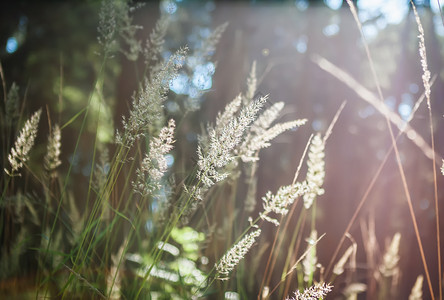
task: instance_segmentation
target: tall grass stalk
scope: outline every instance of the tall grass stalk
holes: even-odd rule
[[[285,223],[280,235],[279,241],[276,247],[274,247],[274,243],[269,257],[269,261],[273,256],[268,272],[265,272],[264,276],[265,282],[262,284],[265,286],[269,286],[274,269],[275,271],[275,266],[279,257],[279,253],[282,251],[281,248],[285,239],[288,238],[288,228],[291,224],[292,217],[296,210],[297,204],[296,202],[292,207],[285,221]],[[286,278],[287,273],[288,269],[288,265],[293,256],[297,254],[299,249],[299,245],[295,246],[295,242],[298,237],[300,241],[301,240],[304,227],[303,226],[305,219],[306,214],[306,210],[301,209],[298,216],[296,225],[294,228],[294,232],[291,237],[291,241],[289,245],[289,249],[293,249],[293,252],[288,252],[285,264],[282,270],[281,279],[282,283]],[[275,289],[271,291],[269,293],[270,296],[274,291]],[[278,228],[278,232],[281,227],[280,225]],[[278,294],[282,295],[282,291]],[[282,217],[280,222],[282,224]],[[276,234],[276,238],[279,236]],[[267,267],[269,262],[267,261]]]
[[[296,270],[299,265],[300,262],[307,257],[308,254],[312,251],[314,247],[316,247],[319,242],[325,235],[325,233],[318,238],[310,243],[309,244],[306,250],[293,265],[290,269],[276,286],[270,291],[269,295],[271,295],[279,286],[283,281],[284,283],[285,278],[290,275]]]
[[[343,234],[333,254],[329,264],[326,270],[326,274],[329,274],[340,249],[340,248],[345,240],[345,234],[349,232],[352,226],[356,220],[362,208],[369,196],[387,161],[393,150],[393,145],[391,145],[378,167],[362,197],[345,229]],[[311,57],[318,65],[318,66],[344,83],[357,93],[360,96],[365,100],[364,96],[368,93],[358,93],[358,91],[362,90],[360,85],[357,81],[351,80],[353,78],[349,75],[343,76],[346,72],[324,58],[318,57]],[[416,112],[425,99],[425,93],[423,92],[416,102],[410,114],[405,123],[408,124],[413,118]],[[406,126],[402,126],[396,137],[396,141],[404,134],[406,134],[410,129]],[[435,75],[430,82],[432,86],[438,76]],[[423,149],[421,145],[419,149]],[[355,89],[357,85],[359,88]]]
[[[442,271],[442,265],[440,231],[440,225],[439,210],[438,199],[437,176],[435,146],[434,129],[433,124],[430,94],[431,94],[430,73],[428,67],[423,27],[414,3],[410,1],[412,6],[419,33],[419,51],[421,59],[421,63],[423,70],[423,74],[422,76],[426,99],[429,117],[429,123],[432,153],[434,192],[435,215],[436,223],[437,259],[438,257],[438,275],[439,299],[443,300]],[[441,11],[441,6],[439,6],[439,7]]]
[[[302,234],[293,234],[292,239],[290,243],[290,249],[294,249],[292,254],[287,256],[281,275],[281,280],[279,283],[279,287],[283,281],[285,284],[279,291],[279,295],[288,295],[294,275],[294,266],[298,267],[299,260],[304,259],[298,256],[299,251],[301,247],[303,236]],[[302,210],[299,217],[296,225],[296,229],[298,229],[298,232],[304,232],[308,213],[307,210]],[[298,277],[298,283],[303,281],[299,281]]]
[[[263,278],[259,289],[259,293],[257,299],[259,300],[263,297],[261,297],[261,293],[264,291],[264,287],[267,286],[271,276],[271,272],[270,269],[273,270],[273,266],[270,268],[270,263],[274,266],[274,261],[272,264],[271,261],[276,245],[280,232],[281,227],[280,224],[282,223],[280,221],[276,232],[275,235],[271,249],[270,254],[268,257],[265,269]],[[283,217],[282,215],[281,217],[281,221],[282,221]],[[288,222],[285,223],[288,224]]]
[[[386,119],[387,126],[389,130],[390,136],[396,157],[396,159],[404,190],[406,198],[414,228],[421,256],[422,261],[426,276],[432,300],[435,299],[434,295],[429,272],[418,227],[415,214],[413,209],[411,197],[406,178],[404,168],[402,164],[400,155],[396,141],[391,125],[390,121],[389,114],[385,113],[384,116]],[[369,60],[372,73],[379,95],[379,100],[382,104],[384,99],[383,97],[378,78],[374,69],[374,65],[365,36],[362,30],[362,26],[357,14],[356,10],[352,1],[347,0],[348,5],[349,4],[351,11],[360,30],[361,35],[368,60]],[[430,87],[428,86],[425,92],[427,98],[428,91]],[[434,157],[432,157],[433,162],[435,163]],[[430,152],[434,153],[433,148]]]

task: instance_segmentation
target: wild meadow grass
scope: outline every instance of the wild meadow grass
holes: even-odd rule
[[[3,90],[1,115],[2,165],[0,215],[1,248],[0,267],[0,294],[7,298],[34,299],[330,299],[398,299],[402,271],[400,267],[402,235],[398,232],[386,237],[387,243],[383,248],[377,242],[374,217],[360,215],[363,206],[389,157],[393,151],[414,231],[423,271],[409,288],[410,299],[442,298],[442,277],[438,182],[444,167],[436,152],[431,91],[434,81],[428,68],[424,30],[415,6],[413,10],[418,30],[418,61],[421,65],[424,92],[408,119],[404,120],[386,106],[370,50],[353,2],[347,1],[361,36],[373,79],[378,93],[374,94],[344,70],[318,54],[310,57],[315,64],[351,89],[385,118],[391,145],[344,229],[342,237],[331,246],[323,242],[330,232],[319,232],[316,225],[319,197],[329,197],[323,183],[328,175],[325,168],[330,139],[335,135],[335,126],[347,104],[345,100],[331,115],[331,122],[325,131],[312,133],[308,139],[299,141],[306,147],[294,169],[294,176],[263,195],[258,193],[258,171],[262,149],[273,147],[273,140],[281,135],[298,134],[297,128],[305,126],[309,120],[297,114],[289,121],[280,121],[286,108],[284,102],[276,101],[258,91],[259,78],[257,62],[251,62],[250,71],[236,97],[225,100],[227,104],[210,123],[202,124],[191,159],[185,155],[187,122],[200,107],[200,101],[172,96],[171,83],[195,62],[210,62],[227,23],[217,26],[195,50],[184,45],[168,56],[162,55],[170,21],[168,14],[162,14],[149,35],[140,41],[141,26],[134,24],[133,13],[141,6],[121,0],[104,0],[99,10],[97,72],[83,108],[68,118],[62,118],[58,109],[48,106],[32,111],[26,109],[27,97],[21,88],[9,82],[0,64],[0,72]],[[429,158],[433,176],[437,265],[431,265],[422,240],[397,140],[405,134]],[[116,125],[111,142],[104,142],[102,126],[108,121],[102,114],[106,109],[109,63],[117,58],[134,63],[138,81],[132,99],[122,99],[128,102],[127,110]],[[430,142],[408,123],[425,99],[429,114]],[[75,176],[76,156],[86,148],[90,155],[86,176]],[[363,249],[359,247],[350,229],[360,220]],[[76,136],[69,136],[71,148],[63,147],[68,138],[63,134],[76,125]],[[179,108],[180,113],[173,114],[165,108],[168,104]],[[329,254],[330,261],[322,261],[317,257],[320,252]],[[63,98],[63,74],[61,70],[59,98]],[[366,262],[358,261],[357,251],[365,253]],[[63,151],[71,154],[69,160],[62,159]],[[83,145],[85,136],[92,137],[92,141]]]

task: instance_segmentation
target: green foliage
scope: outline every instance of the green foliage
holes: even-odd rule
[[[171,232],[171,238],[175,241],[180,244],[183,249],[185,253],[186,257],[194,261],[195,261],[199,258],[198,253],[199,255],[199,246],[205,239],[204,233],[197,232],[192,228],[187,226],[182,228],[174,228]]]

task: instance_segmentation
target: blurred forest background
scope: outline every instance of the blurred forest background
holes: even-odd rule
[[[343,232],[391,143],[384,117],[348,87],[318,67],[312,60],[312,54],[321,55],[348,72],[359,82],[372,91],[376,91],[358,29],[345,1],[204,1],[170,0],[161,2],[149,2],[133,13],[135,22],[144,28],[136,33],[141,37],[147,37],[162,10],[171,15],[172,22],[166,37],[165,56],[184,44],[192,49],[218,25],[228,22],[228,26],[219,43],[214,58],[217,63],[208,63],[182,73],[171,85],[171,96],[184,98],[183,107],[168,101],[165,106],[171,115],[187,113],[191,116],[181,128],[187,139],[179,140],[189,152],[177,153],[192,165],[201,124],[214,119],[215,115],[245,87],[245,81],[253,60],[257,62],[260,93],[270,95],[271,102],[283,101],[287,104],[284,119],[307,118],[309,124],[278,138],[274,146],[260,153],[262,162],[258,174],[258,196],[290,183],[308,138],[313,131],[325,131],[342,101],[347,103],[326,146],[326,165],[325,194],[318,199],[317,231],[326,234],[318,251],[318,260],[327,263]],[[22,110],[29,113],[43,106],[56,113],[51,116],[65,122],[82,109],[99,68],[97,56],[100,46],[97,42],[97,32],[99,1],[23,1],[5,1],[0,4],[0,57],[8,89],[14,81],[20,88],[19,94],[27,99]],[[386,104],[405,120],[423,91],[421,76],[422,72],[418,51],[417,26],[408,1],[402,0],[380,1],[360,0],[355,2],[374,61]],[[350,233],[358,244],[358,263],[365,258],[360,223],[374,216],[378,241],[383,250],[388,238],[398,231],[402,234],[402,247],[400,251],[402,276],[401,298],[406,299],[417,277],[423,270],[395,159],[391,156]],[[432,282],[437,282],[436,231],[433,197],[433,177],[430,160],[406,137],[402,135],[399,145],[432,276]],[[435,128],[436,152],[444,155],[444,27],[437,0],[415,1],[424,27],[430,72],[438,77],[432,88],[432,108]],[[99,138],[103,143],[111,143],[115,129],[120,126],[122,114],[127,113],[133,91],[137,89],[137,64],[117,56],[107,64],[104,109],[98,110],[93,101],[92,114],[101,114],[107,125],[100,127]],[[91,154],[89,150],[94,140],[86,132],[75,158],[70,151],[74,148],[76,129],[80,120],[65,129],[62,140],[62,169],[73,163],[73,175],[80,180],[89,177]],[[424,102],[410,124],[426,141],[430,141],[427,109]],[[41,131],[48,132],[48,124],[41,122]],[[274,236],[274,228],[269,228],[269,236]],[[193,106],[202,106],[201,110],[193,111]],[[438,177],[439,187],[443,186],[443,179]],[[46,151],[42,146],[35,155]],[[439,195],[441,203],[444,198],[442,190]],[[89,124],[92,133],[95,124]],[[77,188],[79,195],[85,192]]]

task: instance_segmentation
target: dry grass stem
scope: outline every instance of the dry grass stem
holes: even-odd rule
[[[325,146],[327,140],[330,136],[332,133],[334,127],[339,118],[339,117],[343,110],[347,102],[348,101],[343,101],[338,109],[335,114],[331,122],[324,135],[323,142]]]
[[[405,132],[407,137],[430,159],[433,159],[433,151],[429,144],[422,138],[422,136],[407,123],[400,118],[397,114],[393,112],[371,92],[363,86],[350,75],[342,69],[338,67],[326,59],[317,55],[313,55],[312,60],[322,69],[326,71],[347,85],[354,91],[364,100],[370,104],[384,116],[386,116],[400,131]],[[436,154],[438,158],[440,156]]]
[[[442,300],[443,296],[442,287],[442,282],[441,245],[440,224],[439,211],[438,198],[437,181],[436,158],[434,132],[432,114],[430,95],[431,93],[430,77],[430,72],[428,67],[425,43],[424,35],[424,31],[418,14],[414,3],[410,0],[413,10],[417,24],[419,33],[419,50],[423,72],[422,78],[426,96],[429,115],[429,119],[431,140],[431,145],[433,152],[433,156],[432,160],[433,166],[434,192],[435,213],[436,225],[437,251],[438,261],[439,299]]]

